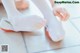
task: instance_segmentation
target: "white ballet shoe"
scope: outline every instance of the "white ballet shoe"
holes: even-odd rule
[[[6,20],[11,23],[10,24],[8,24],[12,26],[13,29],[13,31],[36,31],[40,29],[46,24],[46,22],[44,18],[42,18],[41,16],[35,15],[34,14],[30,14],[30,15],[24,15],[17,10],[14,4],[14,1],[13,0],[12,1],[10,0],[5,1],[5,0],[2,0],[2,2],[6,11],[7,12],[8,18]],[[10,7],[12,7],[11,9]],[[12,30],[12,29],[9,29]],[[11,3],[9,4],[9,3]],[[10,4],[12,4],[10,5]]]
[[[52,11],[52,7],[51,7],[49,2],[51,1],[47,0],[32,0],[40,10],[43,14],[45,19],[48,21],[46,26],[45,29],[46,27],[45,32],[46,36],[47,35],[55,42],[61,41],[64,37],[65,33],[62,26],[62,23],[58,21],[56,17],[54,16]]]

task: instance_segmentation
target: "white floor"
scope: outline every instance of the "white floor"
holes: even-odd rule
[[[70,5],[65,5],[65,7],[69,12],[71,16],[70,17],[68,21],[64,22],[62,22],[64,29],[66,33],[64,40],[60,42],[56,43],[50,40],[44,33],[43,29],[39,30],[41,31],[31,33],[23,32],[17,32],[19,33],[13,32],[5,32],[1,30],[0,31],[0,46],[3,45],[8,45],[9,46],[8,50],[9,48],[9,51],[5,53],[80,53],[80,14],[79,16],[80,12],[80,6],[78,4],[74,5],[72,5],[68,4]],[[0,7],[0,19],[6,17],[7,17],[6,14],[6,13],[3,7],[1,5]],[[35,7],[32,3],[30,9],[33,13],[41,15],[41,13],[37,12],[35,13],[34,9],[35,11]],[[26,15],[31,14],[33,14],[27,10],[26,9],[23,13]],[[0,49],[0,53],[4,53],[1,51],[1,46]]]

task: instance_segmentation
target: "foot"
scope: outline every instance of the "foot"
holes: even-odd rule
[[[46,27],[45,29],[45,35],[49,37],[52,41],[57,42],[62,41],[64,39],[64,35],[57,36],[53,34],[55,33],[54,32],[50,32],[49,29],[48,31]],[[54,29],[53,28],[53,30],[54,30]],[[52,33],[52,34],[51,35],[51,33]]]
[[[8,19],[8,20],[10,21],[5,21],[7,20],[6,18],[6,20],[2,20],[2,22],[0,24],[1,29],[7,32],[18,31],[30,31],[28,32],[36,31],[40,29],[45,26],[46,22],[45,19],[42,18],[38,16],[34,15],[30,16],[20,16],[15,19],[15,18]]]
[[[47,24],[45,28],[45,33],[49,38],[50,36],[51,40],[54,40],[52,41],[57,42],[63,40],[64,38],[65,33],[63,27],[62,28],[62,23],[61,22],[56,20],[57,19],[53,20],[55,19],[51,19]]]

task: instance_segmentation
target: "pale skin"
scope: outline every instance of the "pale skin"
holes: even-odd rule
[[[59,17],[62,21],[66,21],[69,17],[70,16],[66,9],[61,7],[57,6],[54,5],[54,0],[50,0],[50,2],[52,6],[54,9],[53,13],[54,15]],[[24,1],[26,0],[14,0],[17,2],[15,2],[17,9],[22,10],[24,10],[28,8],[29,7],[29,3],[27,2]]]
[[[46,1],[44,1],[42,0],[38,2],[38,0],[35,0],[33,1],[37,5],[37,7],[39,7],[39,9],[43,12],[43,14],[45,16],[46,20],[48,20],[48,24],[47,24],[48,27],[45,27],[45,34],[48,35],[53,41],[58,42],[58,41],[61,41],[64,37],[65,34],[64,34],[64,31],[63,28],[60,22],[57,21],[55,18],[55,16],[58,16],[62,21],[66,21],[69,18],[69,14],[65,8],[62,8],[62,7],[57,7],[54,5],[54,0],[49,0],[52,6],[53,9],[53,13],[52,13],[52,10],[50,10],[49,6],[47,5],[47,3],[45,3]],[[48,20],[48,18],[46,17],[47,15],[46,13],[50,14],[48,15],[48,17],[51,17],[49,18],[50,20]],[[49,23],[52,23],[53,22],[53,25]],[[61,26],[59,28],[57,26]],[[54,36],[54,34],[58,36]],[[46,10],[43,10],[45,8]],[[53,20],[51,18],[54,18]],[[54,26],[56,24],[56,27]],[[41,4],[43,4],[42,6]],[[57,28],[59,29],[57,30]],[[54,28],[51,28],[54,27]],[[46,11],[44,12],[44,11]],[[55,14],[53,15],[53,14]],[[56,15],[54,16],[54,15]],[[54,23],[56,23],[54,24]],[[53,33],[53,32],[55,32]],[[37,2],[38,2],[38,3]],[[40,2],[40,3],[39,3]],[[42,3],[41,2],[42,2]],[[45,4],[44,3],[45,3]],[[53,29],[53,30],[52,29]],[[55,38],[56,37],[56,38]]]
[[[54,0],[50,0],[50,2],[52,6],[54,9],[53,13],[54,15],[59,17],[62,21],[66,21],[69,17],[70,16],[66,9],[61,7],[57,6],[54,5]],[[29,4],[24,2],[24,0],[19,1],[21,2],[16,2],[16,5],[18,9],[25,9],[29,7]]]
[[[15,4],[17,9],[20,10],[24,10],[28,8],[29,7],[29,3],[24,0],[15,0]],[[0,4],[1,4],[1,0],[0,0]]]
[[[59,17],[62,21],[66,21],[69,17],[69,14],[66,9],[62,8],[63,7],[58,7],[54,6],[54,0],[50,0],[50,2],[52,6],[54,9],[53,13],[54,15]],[[16,2],[15,2],[17,9],[22,10],[27,9],[29,7],[29,3],[27,2],[24,1],[26,0],[20,0]],[[4,28],[4,31],[9,31],[9,32],[13,30],[5,30]]]
[[[29,3],[23,0],[19,0],[21,1],[17,1],[16,4],[15,2],[17,9],[22,10],[24,10],[28,8],[29,7]]]
[[[66,21],[69,17],[70,16],[66,9],[61,7],[57,6],[54,5],[54,0],[50,0],[51,4],[54,9],[54,12],[53,12],[55,16],[61,17],[59,18],[63,21]]]

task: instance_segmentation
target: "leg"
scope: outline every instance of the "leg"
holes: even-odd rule
[[[62,25],[53,14],[53,13],[50,7],[47,2],[47,0],[32,0],[41,11],[43,14],[45,18],[48,22],[46,28],[49,33],[49,35],[53,41],[60,41],[63,37],[65,34],[64,33],[64,29],[63,31]]]
[[[37,15],[24,15],[21,13],[16,9],[14,0],[1,0],[8,15],[8,19],[10,23],[11,23],[13,28],[14,28],[14,31],[35,31],[41,28],[45,25],[45,19],[44,19]]]

